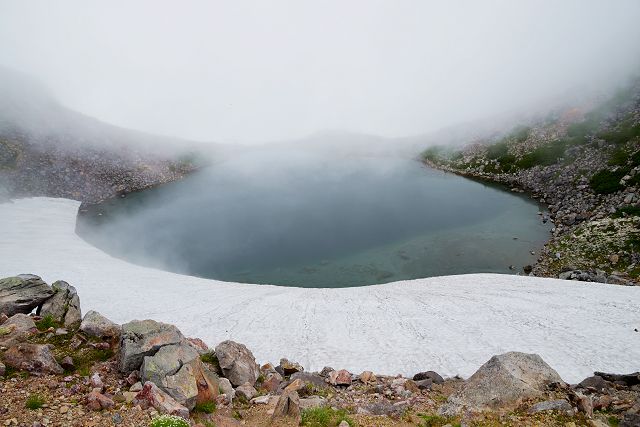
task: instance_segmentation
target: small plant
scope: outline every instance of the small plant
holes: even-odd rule
[[[437,415],[433,415],[419,414],[419,417],[423,419],[424,423],[421,425],[424,427],[441,427],[451,423],[451,419]]]
[[[7,335],[12,332],[12,329],[8,327],[0,327],[0,337],[6,335]]]
[[[216,406],[215,402],[210,401],[208,402],[197,403],[194,409],[195,412],[199,412],[203,413],[210,414],[214,413],[216,410]]]
[[[42,396],[38,394],[31,394],[27,399],[25,403],[25,407],[28,409],[32,410],[36,410],[42,407],[46,402],[43,396]]]
[[[52,327],[54,328],[58,326],[57,322],[51,314],[47,314],[40,320],[36,322],[36,326],[38,330],[43,331],[45,331]]]
[[[312,408],[304,409],[301,414],[301,425],[311,427],[335,427],[343,421],[345,421],[352,427],[356,425],[353,420],[349,418],[347,412],[344,410],[337,410],[327,407],[318,407],[316,408]]]
[[[190,427],[189,422],[182,418],[177,416],[171,415],[161,415],[152,419],[151,423],[150,423],[149,427]]]
[[[201,361],[208,364],[212,365],[217,373],[221,375],[222,371],[220,367],[218,359],[214,352],[207,352],[209,353],[202,354],[200,357]]]

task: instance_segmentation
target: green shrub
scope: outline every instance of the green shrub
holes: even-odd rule
[[[55,328],[58,326],[58,323],[51,314],[47,314],[39,321],[35,322],[36,324],[37,329],[41,331],[45,331],[52,327]]]
[[[508,146],[506,141],[502,141],[488,146],[487,151],[487,157],[490,159],[498,159],[508,154]]]
[[[570,143],[568,140],[559,140],[537,148],[531,152],[524,155],[521,159],[516,162],[516,167],[523,169],[528,169],[538,165],[545,166],[551,165],[557,162],[559,158],[563,157],[567,148]]]
[[[620,183],[621,178],[629,171],[621,168],[615,171],[612,171],[605,169],[594,174],[590,180],[590,186],[597,194],[609,194],[620,190],[624,187]]]
[[[627,216],[640,216],[640,207],[634,206],[624,206],[626,207],[617,208],[615,213],[611,215],[614,218],[620,218],[626,215]]]
[[[606,141],[610,143],[617,144],[623,144],[635,138],[640,137],[640,124],[633,125],[631,120],[626,120],[618,125],[616,129],[600,133],[598,136]]]
[[[349,418],[347,412],[343,410],[337,410],[327,407],[318,407],[316,408],[312,408],[304,409],[301,414],[301,425],[311,427],[336,427],[340,422],[345,421],[352,427],[356,425],[353,420]]]
[[[216,406],[215,402],[210,402],[197,403],[195,406],[194,411],[209,414],[214,413],[216,410]]]
[[[622,166],[626,165],[629,159],[629,155],[627,151],[623,148],[619,148],[613,152],[608,162],[609,165],[613,165]]]
[[[171,415],[161,415],[152,419],[151,423],[150,423],[149,427],[190,427],[189,422],[182,418],[177,416]]]
[[[441,427],[446,425],[451,424],[451,418],[444,417],[437,415],[429,415],[419,414],[419,417],[423,419],[424,423],[421,425],[424,427]]]
[[[25,406],[27,409],[34,410],[40,409],[46,402],[43,396],[42,396],[38,394],[31,394],[27,399],[25,403]]]
[[[423,159],[429,161],[434,162],[434,163],[439,161],[442,157],[443,152],[443,148],[439,146],[434,146],[425,150],[422,154]]]

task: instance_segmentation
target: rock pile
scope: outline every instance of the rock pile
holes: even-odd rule
[[[246,425],[297,425],[315,415],[331,421],[332,425],[347,425],[355,420],[361,425],[393,425],[406,422],[421,424],[426,420],[434,425],[456,424],[482,425],[485,419],[490,424],[531,426],[554,422],[560,416],[580,423],[585,420],[597,426],[613,417],[622,426],[637,426],[640,419],[640,373],[620,375],[597,372],[577,385],[566,385],[557,373],[537,355],[513,352],[494,356],[466,381],[456,378],[444,378],[434,371],[419,372],[411,377],[378,375],[368,370],[356,375],[345,369],[326,367],[319,372],[308,372],[298,362],[282,359],[277,366],[269,363],[258,365],[252,352],[243,344],[227,340],[210,349],[200,339],[186,338],[176,326],[150,320],[134,320],[119,326],[95,311],[89,311],[80,322],[69,323],[71,309],[80,313],[79,299],[73,287],[61,281],[50,294],[33,275],[22,279],[24,291],[33,296],[34,282],[48,299],[30,298],[35,301],[65,328],[43,327],[43,316],[21,313],[2,317],[0,325],[0,376],[25,371],[44,380],[24,383],[23,388],[48,383],[60,396],[47,417],[59,418],[61,422],[50,425],[126,425],[145,426],[156,414],[170,414],[190,420],[198,427],[208,425],[241,426],[235,418],[242,418]],[[7,412],[6,425],[49,425],[20,423],[18,419],[29,420],[29,413],[14,403],[4,407],[0,401],[0,419]],[[24,293],[14,280],[2,279],[15,299],[5,298],[3,304],[9,311],[26,310],[19,295]],[[12,376],[0,389],[9,403],[20,401],[25,393]],[[91,365],[84,365],[89,354],[99,358]],[[69,423],[74,416],[84,421],[77,424]]]

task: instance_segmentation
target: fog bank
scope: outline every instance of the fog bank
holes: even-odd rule
[[[249,143],[299,138],[325,129],[337,129],[386,137],[417,135],[457,123],[523,109],[579,91],[608,89],[638,69],[640,48],[640,3],[634,0],[604,1],[467,1],[455,2],[335,0],[316,2],[284,0],[270,2],[190,1],[181,3],[148,0],[135,2],[115,1],[105,3],[66,0],[60,1],[0,2],[0,64],[33,74],[68,108],[119,126],[194,140]]]

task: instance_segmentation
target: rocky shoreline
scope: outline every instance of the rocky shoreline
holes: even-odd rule
[[[640,209],[640,83],[636,82],[623,96],[618,96],[596,107],[574,108],[557,113],[555,117],[517,128],[505,136],[472,142],[460,149],[451,150],[444,147],[433,147],[425,152],[422,160],[427,166],[473,179],[500,184],[510,191],[526,194],[547,208],[546,212],[539,212],[542,221],[554,224],[550,238],[533,266],[521,266],[523,273],[546,277],[629,285],[639,284],[640,267],[639,219]]]
[[[494,356],[467,379],[442,377],[427,368],[411,377],[378,375],[370,371],[359,373],[326,367],[319,372],[307,372],[300,364],[283,358],[276,364],[258,364],[249,348],[239,343],[226,340],[211,348],[200,339],[185,337],[175,326],[151,320],[133,320],[119,326],[93,310],[82,316],[79,296],[74,287],[61,280],[50,286],[33,274],[0,279],[0,421],[6,426],[36,427],[97,426],[268,426],[488,426],[501,425],[524,426],[640,426],[640,372],[626,375],[597,373],[575,385],[566,384],[538,355],[512,352]]]

